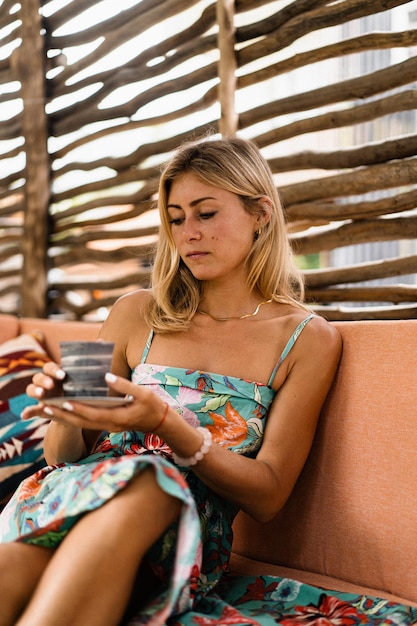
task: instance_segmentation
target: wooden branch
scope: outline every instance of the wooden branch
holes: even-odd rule
[[[4,261],[12,259],[15,257],[20,258],[22,253],[21,246],[21,240],[20,238],[17,243],[16,241],[11,244],[7,242],[0,247],[0,261]]]
[[[390,241],[400,239],[412,239],[417,237],[417,217],[403,217],[401,218],[385,219],[365,220],[349,223],[336,228],[326,230],[318,233],[293,237],[291,238],[296,254],[302,255],[309,254],[325,250],[330,250],[344,246],[377,241]]]
[[[406,285],[391,285],[379,287],[348,287],[321,289],[309,289],[305,292],[307,301],[312,302],[328,303],[335,302],[389,302],[394,304],[401,303],[411,303],[417,301],[417,287]]]
[[[346,0],[335,3],[326,6],[303,12],[276,29],[272,36],[266,37],[249,46],[244,47],[238,56],[239,68],[260,58],[266,57],[272,53],[287,47],[295,41],[308,33],[340,24],[398,6],[409,1],[407,0],[385,0],[382,7],[381,0],[368,0],[364,2],[360,0]],[[238,29],[238,41],[241,41],[245,31]],[[272,21],[271,16],[267,19]]]
[[[245,128],[258,122],[277,117],[277,112],[282,115],[319,108],[323,106],[328,106],[334,103],[350,100],[361,100],[372,97],[380,93],[414,82],[414,78],[417,72],[417,57],[413,57],[384,69],[375,71],[371,73],[316,89],[311,90],[253,108],[239,114],[240,128]]]
[[[218,66],[219,81],[218,98],[221,107],[220,130],[221,134],[225,136],[230,136],[235,135],[238,127],[238,119],[235,107],[236,75],[237,66],[235,52],[234,0],[217,0],[216,5],[217,9],[218,35],[218,45],[220,56]]]
[[[79,169],[83,171],[91,171],[100,167],[104,167],[112,169],[116,172],[122,172],[128,169],[134,168],[138,170],[142,162],[151,156],[155,156],[155,153],[162,152],[162,144],[158,142],[157,144],[142,144],[134,151],[124,156],[115,158],[107,156],[97,159],[93,161],[83,162],[74,161],[57,169],[56,175],[62,175],[75,169]],[[152,170],[140,170],[146,172],[142,179],[143,180],[148,177]],[[94,135],[89,137],[88,143],[93,142],[96,138]],[[191,135],[189,130],[185,133],[182,133],[182,137]],[[116,128],[112,133],[117,135],[119,131]],[[177,119],[181,116],[177,110]],[[154,120],[148,120],[151,124]],[[172,137],[169,143],[173,143]],[[155,171],[155,167],[152,169]]]
[[[44,107],[45,98],[44,87],[44,56],[43,41],[41,35],[40,0],[26,0],[21,5],[22,33],[22,43],[13,56],[13,63],[16,63],[16,71],[22,86],[22,96],[24,103],[22,120],[26,149],[26,199],[24,233],[22,248],[24,259],[22,274],[22,315],[34,317],[42,317],[46,315],[48,218],[50,193],[49,186],[49,158],[47,148],[48,129]]]
[[[254,139],[257,145],[261,148],[299,135],[358,124],[402,111],[413,110],[417,108],[417,89],[408,89],[399,93],[375,100],[364,104],[356,103],[354,107],[343,110],[336,110],[320,115],[296,121],[276,128],[263,134],[257,135]]]
[[[380,307],[376,306],[362,307],[345,307],[317,306],[313,305],[312,307],[315,312],[329,321],[349,321],[372,320],[394,320],[413,319],[417,318],[417,306],[413,305]]]
[[[156,73],[161,75],[167,73],[177,65],[193,57],[197,51],[201,54],[216,47],[216,35],[205,35],[215,24],[215,6],[208,6],[196,21],[187,28],[187,36],[181,31],[166,38],[162,41],[139,52],[137,56],[124,64],[122,68],[111,69],[102,71],[95,74],[95,79],[103,83],[103,87],[111,91],[119,84],[131,82],[136,82],[139,74],[142,80],[152,77]],[[106,48],[94,51],[85,59],[73,64],[52,80],[53,90],[58,90],[61,94],[66,88],[65,84],[72,76],[80,72],[87,66],[100,60],[105,52],[110,52],[122,42],[128,40],[131,35],[121,29],[117,33],[113,32],[106,44]],[[64,48],[73,45],[67,36],[60,41],[52,39],[50,43],[51,47]],[[85,78],[77,81],[78,88],[91,84],[91,78]],[[133,37],[147,28],[141,23],[138,30],[133,26]],[[180,13],[183,6],[174,9],[174,13]],[[139,7],[137,6],[132,9],[137,17]],[[156,59],[160,60],[156,67],[152,61]],[[129,29],[132,29],[132,20],[129,20]],[[85,39],[81,39],[80,44],[86,43]],[[138,19],[142,22],[142,18],[140,14]],[[87,36],[92,32],[89,28]],[[98,35],[103,37],[103,31]]]
[[[96,121],[118,119],[135,115],[142,107],[163,97],[174,93],[178,90],[179,84],[177,79],[163,79],[157,84],[152,87],[144,89],[128,101],[113,107],[99,108],[102,100],[116,89],[130,82],[136,82],[133,77],[137,76],[137,70],[130,77],[125,70],[119,68],[114,86],[109,82],[98,88],[89,96],[51,114],[50,119],[56,135],[65,134],[77,128],[77,119],[81,118],[83,125]],[[217,78],[217,63],[211,63],[185,76],[181,82],[181,92],[198,85]],[[185,111],[194,110],[199,110],[201,103],[205,103],[210,96],[210,92],[202,98],[184,109]],[[145,71],[141,69],[141,80],[155,78],[155,70],[147,76]],[[203,53],[195,45],[194,54]],[[90,83],[96,83],[97,77],[88,79]],[[163,120],[164,116],[160,114],[159,118]],[[71,87],[70,94],[75,90]],[[172,58],[171,63],[175,67]],[[77,84],[77,89],[81,88]]]
[[[3,217],[11,216],[17,214],[22,213],[24,209],[24,205],[23,196],[22,192],[16,193],[7,193],[7,198],[0,200],[0,216]],[[19,224],[22,224],[22,219],[19,218]]]
[[[322,5],[327,4],[328,0],[294,0],[289,4],[281,8],[274,14],[265,19],[250,23],[240,27],[237,32],[237,42],[240,43],[263,36],[264,37],[268,34],[277,30],[295,18],[304,16],[309,11]],[[260,6],[265,6],[264,0],[237,0],[236,5],[236,12],[239,13],[243,11],[246,12]]]
[[[56,31],[68,21],[82,14],[87,9],[91,7],[91,0],[72,0],[71,4],[65,6],[48,18],[48,30],[52,32]],[[104,30],[111,29],[113,24],[116,30],[124,23],[131,21],[138,12],[137,6],[131,9],[123,11],[120,15],[116,15],[107,22],[100,21],[97,25],[88,27],[88,34],[84,31],[84,37],[90,33],[91,40],[101,36]],[[165,0],[141,0],[140,9],[142,15],[151,8],[157,5],[165,2]],[[56,37],[54,41],[55,45],[58,42],[63,38]],[[73,43],[73,46],[80,42],[77,38]],[[77,37],[77,32],[73,37]]]
[[[365,167],[354,171],[288,185],[280,186],[280,193],[285,207],[295,204],[338,197],[358,195],[377,190],[386,189],[408,185],[414,185],[417,178],[417,158],[405,160],[399,163],[395,162]]]
[[[108,229],[95,231],[87,228],[87,223],[81,223],[75,227],[69,229],[70,234],[66,235],[62,234],[58,236],[55,235],[50,238],[53,245],[66,246],[82,246],[83,244],[95,241],[101,241],[122,240],[131,238],[135,239],[143,237],[150,237],[158,234],[158,227],[145,227],[136,229],[122,230],[112,230]]]
[[[403,159],[417,155],[417,134],[403,137],[399,137],[352,148],[342,148],[332,151],[321,152],[305,151],[282,157],[271,158],[269,164],[274,171],[281,172],[308,169],[335,169],[350,168],[381,163],[396,159]]]
[[[133,6],[130,10],[126,10],[106,21],[101,21],[95,26],[91,26],[86,30],[82,30],[61,36],[51,35],[49,42],[51,47],[59,49],[91,43],[100,37],[105,36],[98,55],[96,50],[88,56],[88,59],[82,59],[75,63],[69,73],[61,80],[66,81],[72,75],[79,72],[120,46],[120,42],[128,41],[149,28],[170,17],[180,14],[184,9],[183,0],[142,0],[139,6]],[[50,17],[48,21],[50,34],[56,30],[53,22]],[[199,0],[189,0],[187,7],[194,5]],[[214,11],[213,7],[210,13],[214,16]],[[71,11],[72,5],[68,9]]]
[[[303,273],[308,289],[315,289],[332,285],[358,282],[411,274],[417,274],[417,255],[387,259],[353,265],[341,268],[324,268],[316,270],[305,270]]]
[[[90,183],[70,188],[62,192],[52,194],[51,198],[53,203],[58,203],[64,200],[69,200],[87,195],[96,192],[102,192],[108,189],[113,191],[115,188],[120,187],[128,183],[136,183],[143,178],[141,177],[151,174],[150,170],[143,171],[139,170],[128,170],[110,179],[102,180],[97,180]],[[157,187],[157,180],[155,168],[152,168],[152,173],[150,187],[152,182],[154,190],[156,193]]]
[[[200,100],[174,111],[168,111],[163,114],[137,121],[132,121],[116,126],[111,126],[102,130],[94,131],[87,135],[76,139],[53,153],[54,158],[59,158],[64,156],[69,152],[78,147],[89,144],[91,142],[104,137],[115,136],[120,133],[130,132],[142,128],[148,128],[151,126],[158,126],[163,124],[186,116],[208,107],[216,101],[217,95],[217,86],[205,92]],[[208,124],[206,123],[199,127],[190,130],[187,134],[196,136],[209,126],[216,132],[218,128],[218,121],[214,119]],[[166,140],[163,139],[157,144],[161,146],[161,152],[163,152],[164,144]],[[129,159],[133,159],[132,154]],[[168,141],[172,140],[168,137]]]
[[[72,219],[89,211],[99,208],[105,209],[105,216],[99,218],[84,220],[83,223],[89,226],[108,225],[115,222],[121,222],[135,218],[140,216],[155,208],[155,201],[149,199],[150,194],[141,198],[135,194],[128,198],[132,204],[127,204],[127,198],[120,196],[101,198],[86,202],[66,210],[61,211],[55,216],[53,232],[56,234],[77,226],[80,221]],[[116,211],[125,207],[129,207],[128,210]]]
[[[238,88],[244,88],[309,65],[330,59],[374,49],[392,49],[398,47],[409,47],[417,45],[417,29],[399,32],[384,32],[370,33],[311,50],[303,53],[299,53],[281,61],[273,63],[261,69],[241,75],[238,80]],[[239,57],[240,62],[244,64],[245,49]],[[272,46],[271,52],[275,52],[275,40]]]
[[[105,251],[82,247],[69,249],[64,251],[58,251],[51,260],[55,267],[65,267],[75,265],[78,263],[116,263],[124,261],[130,261],[135,260],[139,263],[143,261],[147,263],[154,256],[155,250],[155,246],[148,243],[135,246],[125,246],[121,248]]]
[[[84,317],[99,309],[112,307],[117,297],[116,295],[103,298],[98,297],[94,298],[82,305],[77,304],[65,294],[54,298],[53,305],[54,310],[59,310],[61,314],[65,313],[70,319],[83,320]]]
[[[3,296],[2,297],[11,295],[15,294],[19,300],[21,295],[20,290],[20,280],[19,283],[10,283],[5,287],[0,289],[0,296]]]
[[[105,279],[98,281],[96,275],[84,279],[76,278],[69,278],[65,281],[51,281],[51,288],[61,291],[70,290],[89,290],[93,291],[97,290],[101,291],[112,290],[134,285],[140,285],[149,280],[151,272],[150,268],[144,268],[141,270],[122,277],[105,280]]]
[[[13,268],[15,269],[5,270],[1,270],[0,273],[0,280],[2,281],[5,279],[16,278],[16,285],[20,285],[20,274],[21,268]]]
[[[4,187],[9,187],[9,188],[17,183],[25,174],[25,170],[21,168],[21,170],[16,171],[0,179],[0,185]]]
[[[7,121],[7,124],[0,125],[0,139],[6,141],[14,138],[20,136],[21,132],[21,119],[22,115],[20,113],[13,118]]]
[[[403,212],[417,208],[417,190],[411,191],[386,197],[373,201],[360,201],[355,203],[321,202],[302,203],[290,205],[286,210],[286,216],[289,222],[294,222],[302,220],[313,222],[322,221],[340,221],[350,219],[356,220]]]

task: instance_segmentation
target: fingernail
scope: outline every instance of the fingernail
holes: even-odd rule
[[[117,378],[113,373],[109,372],[107,374],[106,372],[105,378],[107,382],[112,383],[116,382]]]
[[[74,410],[73,406],[69,401],[68,403],[67,401],[63,403],[62,408],[67,411],[73,412]]]
[[[38,397],[42,397],[44,393],[44,392],[43,388],[39,387],[38,386],[35,390],[35,395]]]
[[[64,370],[60,369],[58,369],[55,374],[56,376],[59,380],[63,380],[66,376],[66,372]]]
[[[46,414],[52,416],[54,415],[54,412],[52,408],[48,406],[45,406],[47,407],[43,407],[45,408],[43,409]]]

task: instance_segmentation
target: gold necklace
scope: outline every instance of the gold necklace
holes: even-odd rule
[[[260,302],[257,306],[253,313],[245,314],[240,316],[222,317],[216,317],[212,315],[207,312],[197,309],[197,312],[203,315],[210,317],[213,321],[224,322],[231,320],[242,320],[247,318],[256,316],[259,311],[261,306],[270,303],[274,300],[272,298],[268,300]]]

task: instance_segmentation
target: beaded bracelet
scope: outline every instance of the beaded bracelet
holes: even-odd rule
[[[186,458],[180,457],[174,453],[172,453],[173,459],[178,466],[183,467],[188,467],[195,466],[208,452],[212,444],[212,435],[210,431],[206,428],[202,427],[195,428],[202,433],[203,437],[202,443],[200,448],[192,457]]]

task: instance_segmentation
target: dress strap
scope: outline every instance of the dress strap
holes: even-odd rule
[[[290,352],[302,331],[307,324],[314,316],[316,315],[312,314],[306,318],[299,323],[289,339],[278,361],[273,370],[270,378],[267,385],[271,386],[275,377],[279,367]]]
[[[152,328],[149,334],[143,351],[140,363],[145,363],[150,349],[154,334],[154,332]]]

